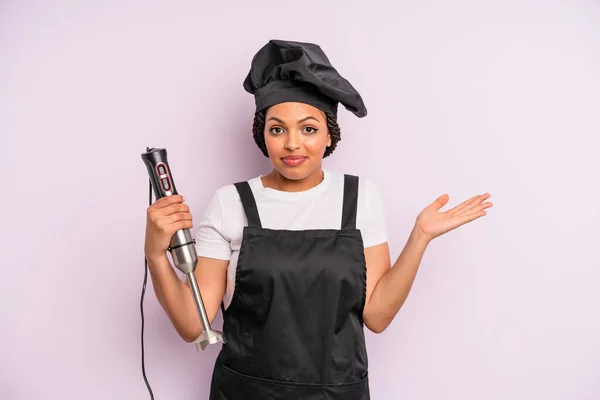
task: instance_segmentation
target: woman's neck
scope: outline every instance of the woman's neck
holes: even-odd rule
[[[295,180],[293,179],[289,179],[284,176],[275,169],[268,175],[261,177],[262,183],[264,187],[270,188],[281,191],[290,192],[299,192],[311,189],[320,184],[324,178],[324,173],[321,167],[320,167],[305,178]]]

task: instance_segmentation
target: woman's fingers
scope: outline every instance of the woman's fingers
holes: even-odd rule
[[[186,220],[192,220],[192,216],[191,213],[187,212],[178,212],[170,215],[168,220],[171,224]]]
[[[487,193],[475,196],[458,205],[450,210],[447,211],[447,214],[451,217],[462,213],[468,210],[474,206],[491,197],[491,194]]]
[[[486,209],[492,207],[493,205],[490,201],[485,203],[481,204],[470,209],[464,208],[462,212],[456,214],[451,218],[457,219],[459,226],[475,220],[483,216],[487,215]]]

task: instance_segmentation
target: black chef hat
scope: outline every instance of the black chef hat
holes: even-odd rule
[[[278,40],[271,40],[260,49],[252,59],[251,68],[243,84],[245,90],[254,95],[257,113],[273,105],[289,101],[303,102],[314,106],[333,115],[337,115],[338,102],[343,104],[345,108],[359,117],[367,116],[367,110],[360,95],[349,82],[338,73],[320,47],[317,44]]]

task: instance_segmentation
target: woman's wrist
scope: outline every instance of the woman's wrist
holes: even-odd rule
[[[150,252],[146,251],[145,254],[146,260],[147,260],[149,264],[156,265],[163,263],[166,260],[168,264],[168,260],[166,252]]]
[[[427,247],[431,241],[432,239],[430,238],[415,224],[410,234],[411,243],[412,242],[417,244],[421,247]]]

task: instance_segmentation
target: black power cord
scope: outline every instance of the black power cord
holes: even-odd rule
[[[145,258],[145,270],[140,303],[141,319],[141,344],[142,366],[142,372],[145,383],[148,390],[150,394],[150,399],[154,400],[154,396],[151,388],[147,379],[145,368],[144,355],[144,321],[143,302],[146,289],[147,278],[148,272],[148,266],[146,256]],[[152,203],[152,184],[150,180],[149,205],[153,204]]]

